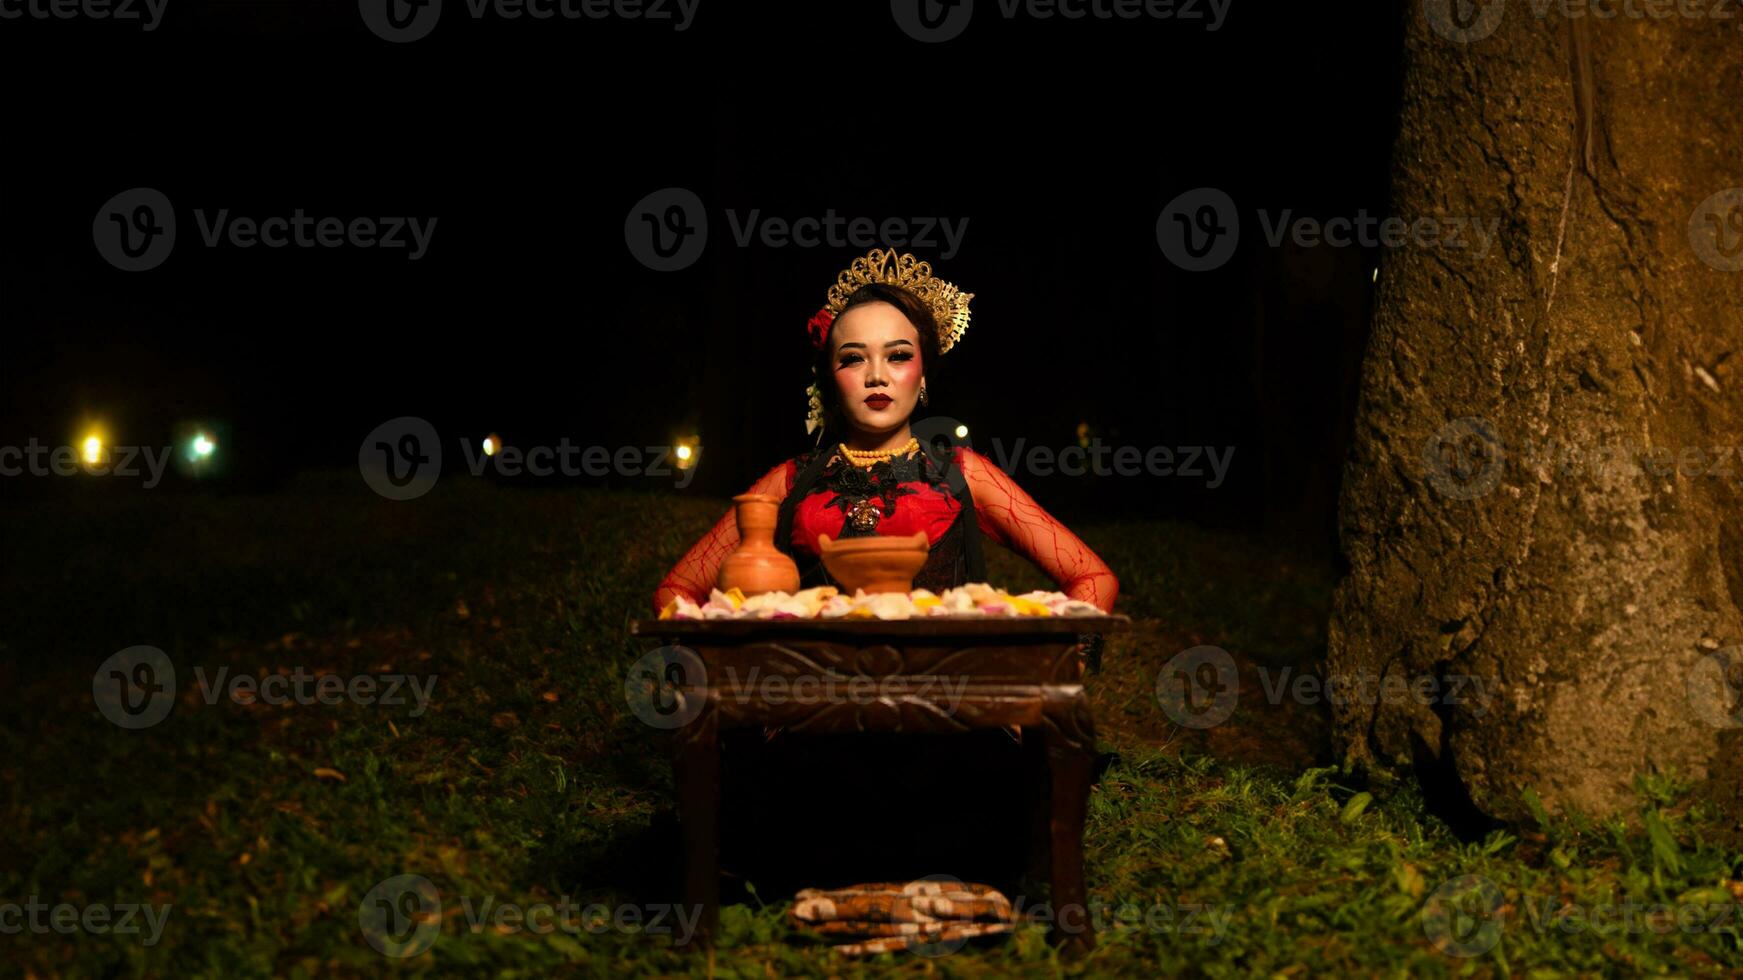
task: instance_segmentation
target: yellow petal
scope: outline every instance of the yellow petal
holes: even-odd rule
[[[725,594],[731,603],[734,609],[738,609],[742,607],[746,598],[739,587],[736,586],[726,590]]]

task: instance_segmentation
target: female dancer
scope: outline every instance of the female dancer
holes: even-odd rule
[[[932,548],[913,585],[936,592],[985,579],[979,536],[983,534],[1025,556],[1050,576],[1064,593],[1111,613],[1118,589],[1117,577],[1094,552],[982,454],[950,442],[951,432],[928,431],[923,441],[909,421],[929,400],[927,380],[967,328],[969,295],[934,277],[928,264],[876,248],[840,275],[824,309],[811,319],[809,331],[815,353],[810,429],[823,428],[820,447],[773,467],[749,489],[782,499],[775,544],[799,563],[802,587],[833,583],[819,558],[818,535],[827,534],[833,539],[879,534],[909,536],[924,529]],[[706,601],[723,559],[739,542],[731,509],[670,571],[653,595],[656,613],[680,593],[698,604]]]
[[[840,275],[826,305],[808,324],[815,355],[809,430],[823,429],[818,448],[773,467],[749,489],[782,499],[775,544],[796,559],[803,587],[833,583],[819,557],[817,538],[926,532],[931,549],[914,585],[936,591],[985,580],[980,534],[1017,551],[1046,572],[1066,594],[1111,613],[1119,584],[1106,563],[984,456],[957,445],[934,419],[910,424],[945,353],[960,339],[968,324],[968,294],[934,277],[928,264],[876,248]],[[1009,863],[1030,844],[1017,813],[1040,806],[1040,780],[1011,736],[999,729],[947,736],[884,733],[782,737],[779,730],[722,732],[721,868],[776,893],[793,887],[944,873],[1010,884],[1021,871]],[[701,605],[714,585],[721,562],[739,543],[731,510],[670,570],[653,596],[658,611],[680,594]],[[916,820],[933,826],[916,835]]]

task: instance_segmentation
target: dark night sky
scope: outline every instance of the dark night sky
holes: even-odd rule
[[[1256,210],[1326,216],[1384,213],[1403,12],[1389,4],[1234,3],[1218,32],[1176,21],[1003,21],[988,0],[960,39],[924,46],[898,31],[886,2],[737,5],[705,0],[685,33],[643,22],[471,21],[457,0],[428,39],[394,46],[367,33],[353,3],[250,5],[171,0],[164,24],[148,35],[112,24],[28,20],[3,23],[7,190],[0,204],[8,372],[0,397],[5,444],[67,440],[82,412],[110,421],[117,440],[161,443],[177,418],[219,418],[231,428],[231,462],[276,474],[297,465],[354,465],[361,436],[389,416],[423,415],[449,438],[497,429],[515,438],[611,445],[661,443],[677,428],[699,423],[708,463],[688,492],[728,494],[804,445],[805,321],[856,248],[738,247],[726,214],[967,218],[959,255],[912,249],[976,296],[973,326],[936,387],[934,409],[971,422],[979,449],[993,436],[1068,445],[1081,418],[1130,445],[1236,445],[1230,484],[1213,492],[1184,481],[1103,481],[1096,499],[1141,511],[1327,528],[1370,294],[1371,250],[1268,248]],[[299,207],[312,216],[436,216],[428,255],[412,263],[402,250],[203,248],[193,211],[286,216]],[[1223,269],[1189,274],[1172,266],[1156,244],[1156,216],[1176,194],[1202,185],[1224,188],[1242,213],[1242,246]],[[159,269],[129,275],[108,266],[93,248],[91,220],[110,195],[141,185],[167,194],[180,224],[175,252]],[[646,270],[625,248],[624,217],[642,196],[668,185],[693,189],[709,211],[710,242],[698,263],[673,274]],[[1026,480],[1068,512],[1087,491]]]

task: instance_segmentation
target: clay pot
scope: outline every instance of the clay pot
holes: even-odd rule
[[[928,535],[922,531],[910,536],[879,535],[832,540],[828,535],[818,535],[818,549],[826,569],[848,595],[861,588],[867,593],[892,592],[909,593],[912,589],[913,578],[923,566],[929,553]]]
[[[800,576],[795,560],[774,546],[774,532],[777,524],[779,499],[771,495],[748,493],[733,497],[739,544],[722,562],[717,578],[717,587],[723,591],[736,587],[746,596],[774,591],[795,592],[799,589]]]

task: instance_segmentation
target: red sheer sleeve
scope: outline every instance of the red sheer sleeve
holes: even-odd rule
[[[1011,477],[985,457],[965,448],[961,451],[962,469],[974,499],[978,527],[991,539],[1018,552],[1052,577],[1067,596],[1090,602],[1110,614],[1118,592],[1118,581],[1109,567],[1085,543],[1032,499]]]
[[[739,542],[734,508],[729,507],[726,513],[673,567],[662,580],[654,593],[653,604],[656,614],[676,595],[682,594],[699,604],[706,602],[710,590],[715,586],[720,564]],[[783,500],[797,475],[794,463],[790,460],[774,467],[752,485],[746,492],[769,494]]]

